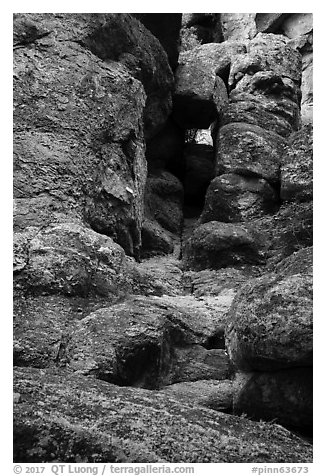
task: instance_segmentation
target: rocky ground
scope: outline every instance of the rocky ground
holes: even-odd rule
[[[16,14],[14,20],[14,155],[14,457],[17,462],[297,462],[312,462],[312,126],[311,122],[312,92],[312,26],[310,14],[164,14],[160,23],[154,14]]]

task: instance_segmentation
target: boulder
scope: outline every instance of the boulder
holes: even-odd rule
[[[290,136],[288,145],[281,164],[281,185],[280,196],[282,200],[289,201],[307,201],[312,200],[313,196],[313,137],[312,128],[309,124]]]
[[[182,378],[196,380],[198,375],[219,375],[225,375],[228,361],[224,353],[221,357],[218,351],[219,359],[215,365],[216,355],[199,346],[206,345],[216,334],[223,335],[223,319],[225,312],[219,312],[215,307],[187,300],[175,297],[148,297],[140,296],[131,298],[119,304],[97,310],[79,321],[70,336],[66,351],[68,366],[71,370],[121,385],[155,388]],[[193,366],[199,354],[202,362]],[[177,349],[185,347],[189,350]]]
[[[46,296],[32,296],[16,295],[13,306],[14,316],[13,327],[13,359],[14,365],[28,367],[45,368],[54,366],[63,367],[67,364],[66,349],[71,334],[78,321],[97,309],[114,302],[121,298],[122,293],[120,292],[110,300],[98,296],[94,298],[69,297],[60,295]]]
[[[132,278],[132,293],[138,295],[158,296],[167,295],[173,296],[183,294],[182,277],[183,273],[182,273],[180,261],[171,255],[169,256],[156,256],[143,261],[139,263],[131,262],[129,264],[129,273]]]
[[[122,248],[105,235],[101,235],[85,227],[81,224],[69,222],[48,227],[34,235],[27,245],[28,260],[24,263],[16,277],[17,286],[33,292],[50,295],[55,293],[70,296],[77,296],[86,297],[90,295],[111,296],[121,292],[126,283],[125,279],[126,263],[125,253]]]
[[[186,268],[197,270],[201,270],[206,268],[215,269],[223,268],[229,266],[245,264],[260,264],[264,261],[254,234],[251,233],[245,225],[226,223],[212,221],[201,225],[196,228],[191,236],[184,245],[183,257]]]
[[[287,277],[292,275],[301,274],[313,274],[313,246],[305,248],[293,253],[281,261],[276,265],[274,270],[278,276]]]
[[[282,425],[292,430],[295,430],[308,436],[312,436],[313,412],[313,379],[312,368],[303,367],[301,368],[294,368],[270,372],[257,372],[246,374],[239,374],[234,381],[234,402],[233,407],[235,414],[241,415],[245,414],[250,418],[257,420],[272,421]]]
[[[93,22],[91,31],[81,39],[83,44],[89,48],[95,55],[105,61],[117,61],[123,64],[135,78],[141,81],[146,93],[146,103],[144,113],[144,122],[146,139],[152,137],[162,127],[171,111],[172,102],[171,97],[173,86],[173,74],[170,68],[167,55],[158,39],[141,23],[130,15],[122,13],[107,13],[98,15],[90,14]],[[139,48],[139,45],[146,45],[146,48]]]
[[[296,38],[306,34],[312,32],[313,28],[313,13],[295,13],[290,15],[283,21],[282,25],[282,29],[285,35],[289,38]]]
[[[312,246],[313,242],[313,206],[311,201],[304,203],[286,203],[282,205],[277,213],[273,215],[269,215],[256,219],[251,220],[251,222],[247,224],[250,230],[252,230],[260,237],[260,241],[264,249],[264,255],[267,261],[268,266],[271,270],[278,263],[291,254],[304,248]]]
[[[240,42],[225,42],[221,44],[215,43],[208,43],[181,54],[179,60],[179,65],[176,71],[176,81],[174,97],[174,110],[173,114],[174,118],[183,128],[188,129],[194,128],[201,129],[208,128],[213,121],[219,116],[227,104],[228,100],[226,86],[221,78],[225,78],[231,62],[231,57],[238,52],[244,51],[244,45]]]
[[[136,13],[132,15],[138,19],[160,42],[168,56],[170,66],[173,71],[176,68],[178,63],[180,36],[180,31],[182,20],[182,13]]]
[[[246,75],[230,93],[230,101],[228,107],[224,110],[220,125],[223,125],[234,122],[241,122],[256,125],[266,130],[274,132],[284,137],[288,137],[293,131],[298,129],[300,124],[300,90],[289,80],[282,79],[276,76],[271,72],[258,72],[251,76]]]
[[[159,462],[178,463],[230,462],[273,463],[306,463],[312,461],[312,450],[310,445],[278,425],[255,422],[234,416],[224,414],[186,402],[181,402],[176,398],[165,393],[117,386],[60,370],[41,370],[29,368],[16,368],[14,390],[15,394],[14,415],[14,461],[21,463],[63,462],[109,463],[155,463]]]
[[[200,218],[200,223],[205,223],[210,221],[233,222],[239,222],[248,220],[276,211],[278,202],[276,192],[267,181],[261,178],[251,177],[245,177],[234,174],[223,174],[213,180],[208,187],[206,195],[204,208]]]
[[[239,80],[246,74],[251,75],[259,71],[271,71],[277,76],[291,79],[296,84],[300,87],[301,77],[301,56],[297,51],[287,44],[288,39],[282,35],[260,33],[247,43],[247,52],[233,56],[229,78],[229,83],[230,87],[234,88]]]
[[[267,131],[258,126],[244,123],[230,123],[220,129],[216,140],[218,145],[217,149],[216,166],[216,175],[229,174],[234,174],[265,179],[272,184],[279,184],[279,179],[281,158],[284,152],[285,140],[278,135],[270,131]]]
[[[120,243],[129,254],[136,254],[140,246],[140,230],[143,217],[143,198],[146,176],[146,167],[142,121],[146,96],[142,85],[129,74],[124,65],[112,61],[108,63],[103,62],[84,45],[84,38],[97,28],[103,19],[103,15],[75,14],[16,14],[14,21],[15,43],[14,66],[14,195],[20,202],[19,227],[48,224],[65,215],[86,220],[96,231],[109,235]]]
[[[282,277],[273,274],[260,277],[249,281],[240,288],[233,302],[228,315],[225,333],[227,350],[231,361],[235,367],[244,370],[251,370],[270,371],[285,368],[308,366],[312,366],[312,350],[313,346],[312,337],[312,275],[298,274]]]
[[[182,72],[183,76],[181,81],[179,74],[179,66],[176,73],[176,89],[174,99],[174,111],[173,116],[177,123],[185,129],[198,128],[207,128],[216,118],[220,116],[228,101],[227,89],[222,79],[213,72],[204,68],[199,72],[190,68],[187,73]]]

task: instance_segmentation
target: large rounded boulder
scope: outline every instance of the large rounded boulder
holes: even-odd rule
[[[226,329],[226,345],[231,360],[235,367],[245,370],[258,370],[269,371],[277,369],[312,365],[312,275],[298,274],[285,277],[281,279],[272,274],[253,279],[241,287],[236,296],[229,311],[228,322]]]

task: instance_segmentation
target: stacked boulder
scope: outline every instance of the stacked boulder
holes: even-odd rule
[[[216,115],[218,122],[215,128],[215,177],[209,185],[200,221],[185,245],[183,258],[187,267],[197,271],[209,268],[216,269],[247,264],[268,264],[267,272],[260,277],[250,280],[239,289],[229,312],[225,332],[226,346],[235,374],[233,390],[233,411],[257,419],[276,420],[283,425],[311,433],[312,421],[312,272],[308,265],[300,268],[300,262],[305,254],[305,264],[311,260],[311,247],[312,153],[312,131],[310,126],[301,127],[300,109],[301,97],[301,56],[283,35],[260,33],[245,44],[244,50],[232,55],[228,79],[229,103]]]
[[[202,235],[205,223],[210,222],[209,233],[214,230],[214,244],[219,230],[223,233],[225,246],[219,249],[232,257],[227,263],[238,264],[247,259],[243,254],[247,244],[247,239],[234,242],[233,238],[236,234],[244,237],[243,226],[251,236],[254,232],[250,222],[277,211],[280,204],[279,194],[281,167],[288,136],[300,126],[300,105],[301,55],[287,44],[287,39],[279,35],[259,33],[254,39],[242,45],[242,50],[234,51],[230,59],[230,68],[228,78],[228,86],[230,92],[228,105],[222,109],[218,118],[221,126],[215,128],[215,178],[208,187],[204,208],[200,220],[203,225],[199,226],[185,248],[185,257],[189,265],[198,264],[197,256],[208,255],[204,260],[210,267],[225,266],[225,262],[214,259],[214,263],[210,261],[209,255],[215,254],[216,250],[209,245],[206,249],[203,241],[197,245],[196,235]],[[262,239],[255,237],[250,239],[255,248],[256,262],[260,263],[265,251]],[[228,41],[221,45],[205,45],[202,47],[227,47]],[[230,240],[226,239],[226,228],[229,228]],[[247,260],[252,263],[252,252]],[[232,227],[225,224],[232,223]]]
[[[312,248],[307,248],[285,259],[278,267],[277,273],[267,274],[259,278],[253,279],[241,287],[232,303],[225,332],[227,350],[236,372],[234,387],[233,407],[236,414],[244,413],[255,419],[276,420],[285,426],[310,433],[312,429],[312,407],[313,403],[312,386],[312,362],[313,336],[312,329]]]

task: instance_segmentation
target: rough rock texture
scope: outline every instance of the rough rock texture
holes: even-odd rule
[[[185,271],[183,277],[184,287],[196,297],[200,298],[204,296],[218,296],[224,299],[227,306],[231,305],[234,296],[237,289],[250,278],[259,276],[261,272],[261,268],[257,266],[247,265],[243,265],[241,266],[224,268],[216,270],[212,270],[208,269],[199,271]]]
[[[59,295],[47,296],[18,296],[14,301],[14,330],[13,341],[14,349],[13,360],[15,365],[42,368],[54,366],[64,367],[67,363],[65,351],[71,333],[80,319],[85,317],[92,312],[106,305],[112,304],[121,297],[121,293],[117,293],[111,301],[97,296],[92,298],[68,297]]]
[[[156,171],[148,176],[147,181],[145,195],[145,215],[154,219],[162,226],[169,231],[173,233],[180,234],[183,220],[183,214],[182,210],[183,202],[183,187],[180,181],[175,176],[168,172],[162,169]]]
[[[270,268],[271,268],[285,258],[300,249],[312,246],[313,242],[313,207],[311,201],[306,203],[292,203],[282,205],[276,214],[252,220],[248,225],[250,229],[254,230],[260,237],[260,241],[265,250],[264,255]]]
[[[275,272],[280,276],[285,277],[301,273],[304,274],[313,274],[313,246],[305,248],[293,253],[289,256],[280,262],[275,266]]]
[[[139,296],[107,308],[100,309],[79,321],[69,339],[66,355],[69,368],[78,372],[121,385],[131,385],[149,388],[155,388],[184,379],[194,380],[207,377],[220,378],[228,372],[228,360],[224,353],[218,364],[209,363],[217,359],[215,353],[196,346],[200,344],[205,345],[218,333],[223,336],[223,327],[224,308],[220,314],[215,308],[195,303],[192,307],[186,299],[179,301],[174,298],[143,297]],[[187,352],[179,348],[179,354],[174,348],[189,347]],[[197,361],[197,372],[193,367],[193,361]]]
[[[211,123],[219,116],[220,116],[228,101],[227,90],[223,80],[212,71],[208,70],[205,66],[201,71],[193,71],[192,66],[188,72],[182,71],[183,78],[178,67],[177,74],[177,80],[174,101],[174,113],[173,117],[180,126],[186,129],[197,128],[208,128]]]
[[[229,266],[241,264],[259,264],[263,262],[263,257],[260,252],[259,245],[256,240],[254,235],[243,225],[212,221],[201,225],[195,229],[192,235],[185,244],[183,257],[186,267],[196,270],[208,268],[217,269]]]
[[[251,75],[259,71],[273,71],[274,74],[280,77],[285,77],[290,79],[300,86],[302,62],[301,56],[297,51],[287,44],[287,38],[281,35],[267,34],[260,33],[247,43],[247,51],[234,57],[232,61],[229,79],[229,83],[231,87],[235,87],[237,82],[246,74]]]
[[[210,183],[206,195],[204,208],[200,218],[201,223],[212,221],[231,222],[239,222],[248,220],[276,211],[277,203],[277,196],[275,190],[270,186],[266,180],[254,177],[244,177],[234,174],[225,174],[217,177]]]
[[[299,462],[312,461],[311,447],[270,420],[310,437],[312,417],[312,129],[301,125],[311,122],[312,98],[312,14],[183,14],[180,63],[175,71],[181,14],[14,14],[15,151],[14,174],[14,359],[16,380],[13,398],[15,407],[15,461],[22,462]],[[238,413],[241,418],[219,412]]]
[[[164,48],[168,56],[170,67],[174,70],[178,64],[179,48],[179,37],[182,20],[182,13],[137,13],[132,15],[137,18],[160,42]]]
[[[281,78],[272,72],[258,72],[250,76],[246,75],[237,85],[235,89],[231,91],[229,105],[224,111],[221,123],[226,124],[233,122],[243,122],[259,126],[266,130],[274,132],[284,137],[288,137],[293,131],[298,129],[300,124],[300,92],[297,86],[287,78]]]
[[[163,388],[161,391],[170,395],[182,402],[195,403],[198,405],[206,407],[211,409],[228,413],[232,412],[233,402],[233,382],[227,379],[221,380],[199,380],[195,382],[184,382],[173,384]]]
[[[285,145],[285,141],[275,133],[265,130],[260,127],[244,123],[232,123],[222,127],[219,131],[217,139],[218,147],[216,161],[216,171],[217,175],[232,173],[252,177],[262,178],[273,184],[279,183],[280,165]]]
[[[312,368],[303,367],[270,372],[257,372],[249,374],[239,374],[235,380],[234,385],[234,403],[233,407],[236,414],[245,414],[249,417],[254,419],[268,421],[275,421],[292,429],[299,430],[311,435],[313,419],[312,411],[313,401],[313,389],[312,385],[313,381]]]
[[[125,279],[126,263],[124,250],[110,238],[99,234],[77,223],[67,223],[50,226],[34,235],[27,245],[26,257],[24,265],[20,262],[17,286],[37,293],[50,294],[58,293],[70,296],[78,296],[85,297],[92,295],[108,296],[118,294],[126,284]],[[18,239],[22,233],[17,233]]]
[[[252,39],[256,34],[255,13],[221,13],[220,19],[221,23],[224,40],[239,40]]]
[[[169,65],[167,56],[159,41],[138,21],[129,14],[105,14],[100,17],[96,26],[82,41],[94,53],[105,61],[118,61],[127,67],[133,76],[141,81],[146,93],[146,104],[144,112],[144,122],[146,137],[151,137],[161,128],[171,111],[171,94],[173,86],[173,75]],[[139,45],[147,44],[147,48],[139,48]]]
[[[181,268],[180,261],[171,255],[169,256],[158,256],[145,260],[140,263],[129,263],[129,272],[132,277],[132,290],[134,294],[147,295],[154,295],[158,296],[167,295],[173,296],[183,294],[183,289],[182,278],[183,274]]]
[[[131,254],[136,253],[140,245],[140,230],[143,214],[143,197],[146,174],[143,133],[141,122],[145,100],[143,88],[139,81],[134,80],[122,65],[114,62],[105,63],[80,43],[98,24],[103,16],[59,14],[23,14],[16,17],[14,28],[16,28],[14,60],[14,120],[15,124],[14,177],[14,195],[17,201],[18,227],[22,228],[33,225],[40,227],[62,219],[62,214],[83,217],[97,231],[110,235]]]
[[[160,392],[153,393],[145,390],[124,388],[64,372],[17,368],[15,372],[15,385],[14,389],[16,396],[14,430],[14,461],[35,463],[56,461],[73,462],[130,462],[137,463],[154,462],[248,462],[287,462],[306,463],[312,460],[311,446],[278,425],[253,422],[186,403]]]
[[[276,275],[266,275],[250,281],[242,286],[235,297],[228,315],[228,321],[225,333],[227,350],[231,360],[235,367],[245,370],[263,370],[268,371],[283,368],[307,366],[312,366],[312,275],[296,274],[279,279]]]
[[[307,201],[312,200],[313,194],[313,145],[312,128],[309,124],[290,136],[286,152],[283,157],[281,168],[281,186],[280,195],[282,200],[291,201]]]
[[[226,78],[232,55],[244,51],[244,45],[239,42],[229,42],[221,44],[211,43],[200,46],[181,54],[179,60],[179,65],[176,71],[176,81],[174,97],[174,118],[182,127],[190,129],[193,128],[203,129],[208,128],[213,121],[219,116],[227,104],[227,92],[226,87],[221,78]]]

